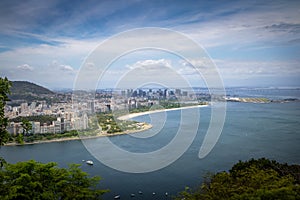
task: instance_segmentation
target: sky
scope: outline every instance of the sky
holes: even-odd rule
[[[151,1],[143,0],[99,1],[93,0],[81,1],[55,0],[49,1],[29,0],[25,1],[3,0],[0,3],[0,67],[1,77],[5,76],[12,80],[26,80],[53,89],[73,88],[82,67],[86,62],[91,54],[105,41],[128,30],[150,27],[157,27],[177,32],[196,42],[207,54],[206,59],[210,58],[217,68],[225,87],[242,87],[246,86],[263,87],[300,87],[300,1],[278,0],[266,1],[198,1],[194,0],[190,1]],[[189,62],[180,56],[158,50],[141,50],[123,56],[113,62],[103,77],[99,78],[99,87],[115,87],[118,82],[132,70],[137,69],[142,69],[146,72],[152,69],[151,73],[135,74],[130,81],[137,81],[160,76],[163,72],[165,79],[172,79],[176,82],[178,76],[188,80],[192,86],[203,86],[204,81],[202,76],[193,69],[194,65],[205,66],[206,61],[201,58]],[[124,82],[123,87],[131,87]],[[168,76],[168,69],[173,76]]]

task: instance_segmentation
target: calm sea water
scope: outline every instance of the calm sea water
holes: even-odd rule
[[[199,129],[196,138],[189,148],[182,157],[172,164],[160,170],[148,173],[140,174],[135,174],[120,172],[110,168],[95,159],[86,149],[81,141],[70,141],[55,143],[1,147],[0,152],[0,156],[4,157],[7,161],[13,163],[33,159],[42,162],[48,162],[53,161],[58,163],[60,167],[65,167],[70,163],[82,163],[82,159],[86,160],[90,159],[94,160],[94,166],[89,166],[83,163],[82,169],[92,175],[98,175],[102,177],[100,188],[108,188],[112,191],[105,195],[103,199],[112,199],[115,195],[120,194],[122,199],[132,199],[129,194],[136,193],[135,199],[169,199],[179,191],[183,190],[185,186],[194,187],[200,184],[205,174],[209,172],[216,172],[230,169],[233,164],[240,160],[264,157],[271,159],[275,159],[280,162],[295,163],[300,164],[300,102],[292,102],[290,103],[276,103],[264,104],[242,103],[228,103],[226,120],[222,134],[213,150],[203,159],[198,159],[198,153],[209,124],[210,116],[210,107],[200,108],[200,116]],[[129,151],[136,152],[148,152],[156,150],[166,145],[175,135],[180,124],[181,110],[167,112],[167,119],[163,129],[155,136],[145,139],[137,138],[127,135],[111,137],[110,140],[120,147]],[[298,97],[299,91],[286,93],[277,91],[277,94],[271,93],[268,95],[277,98]],[[146,121],[151,122],[149,116],[141,116],[134,119],[141,121]],[[103,138],[97,138],[89,142],[100,144]],[[151,134],[156,130],[156,125],[154,122],[152,130],[145,132]],[[138,191],[143,191],[142,195],[138,195]],[[106,150],[102,153],[110,154]],[[165,196],[165,192],[168,192],[169,196]],[[194,121],[192,115],[190,122]],[[186,128],[190,124],[184,124]],[[155,197],[151,194],[155,192]]]

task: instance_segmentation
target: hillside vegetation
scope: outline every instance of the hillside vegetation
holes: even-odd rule
[[[50,95],[55,93],[48,89],[30,82],[24,81],[12,81],[12,87],[10,88],[11,92],[12,95],[17,94],[31,93],[34,94],[39,95],[43,94]]]
[[[277,163],[279,162],[262,158],[257,160],[253,159],[245,162],[240,161],[236,164],[227,172],[221,172],[214,174],[207,179],[201,186],[194,190],[187,188],[177,197],[175,199],[195,200],[202,199],[200,200],[225,199],[237,200],[244,199],[261,199],[272,200],[276,199],[289,200],[293,200],[300,199],[300,165],[292,165]]]
[[[11,94],[10,93],[9,98],[12,102],[10,103],[26,102],[39,101],[44,100],[48,102],[53,101],[54,99],[55,93],[48,89],[30,82],[24,81],[12,81],[12,87],[10,88]]]

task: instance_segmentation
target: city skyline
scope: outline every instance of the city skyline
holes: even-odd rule
[[[36,83],[51,89],[72,88],[77,75],[84,60],[100,43],[114,35],[134,28],[153,27],[165,28],[182,33],[196,42],[203,47],[216,65],[223,80],[225,87],[244,86],[274,86],[300,86],[298,78],[300,74],[299,61],[300,46],[299,39],[300,26],[299,13],[300,3],[296,1],[266,1],[262,2],[242,1],[219,2],[198,1],[176,2],[166,1],[162,2],[134,1],[129,2],[123,1],[103,1],[99,2],[63,1],[39,2],[31,1],[25,2],[1,1],[0,23],[2,27],[0,31],[0,56],[1,76],[6,76],[11,80],[24,80]],[[147,70],[151,69],[152,74],[147,72],[146,76],[161,73],[162,69],[173,68],[175,72],[189,80],[193,86],[197,87],[206,85],[200,76],[196,76],[192,68],[188,66],[185,60],[168,52],[154,51],[140,51],[125,56],[114,62],[101,83],[99,88],[114,88],[113,83],[129,71],[142,66]],[[206,65],[202,60],[195,60],[191,65]]]

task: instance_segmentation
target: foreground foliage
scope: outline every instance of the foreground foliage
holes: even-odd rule
[[[256,160],[253,159],[245,162],[240,161],[239,163],[235,164],[229,172],[221,172],[211,176],[209,180],[207,180],[197,189],[193,191],[188,188],[179,195],[176,199],[194,200],[195,199],[237,199],[279,199],[300,199],[300,165],[293,165],[281,164],[275,161],[271,161],[264,158]]]
[[[25,162],[20,162],[16,164],[5,164],[0,170],[0,199],[26,199],[30,200],[35,199],[100,199],[101,195],[107,191],[105,190],[98,190],[96,187],[100,179],[99,177],[94,177],[90,178],[87,173],[83,172],[79,167],[79,165],[70,165],[68,169],[57,167],[56,163],[52,162],[44,164],[32,160]]]
[[[6,100],[7,102],[9,100],[7,95],[10,93],[11,82],[5,77],[5,78],[0,77],[0,146],[4,144],[8,141],[9,137],[9,135],[6,129],[6,128],[8,124],[8,120],[5,116],[4,108],[6,104]]]

